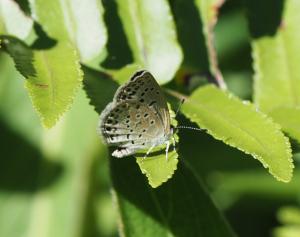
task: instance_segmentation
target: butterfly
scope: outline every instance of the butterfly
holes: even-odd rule
[[[113,151],[112,156],[120,158],[135,154],[138,150],[147,149],[145,157],[150,153],[152,149],[159,145],[166,144],[166,160],[168,157],[168,152],[171,139],[175,150],[174,128],[171,125],[171,119],[167,103],[160,87],[150,72],[144,70],[136,72],[127,83],[119,87],[115,94],[112,102],[108,104],[101,114],[98,131],[108,145],[118,147]]]

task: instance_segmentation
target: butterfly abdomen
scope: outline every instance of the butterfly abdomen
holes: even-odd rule
[[[119,148],[115,150],[112,154],[112,156],[119,158],[125,157],[131,155],[135,153],[135,149],[125,148]]]

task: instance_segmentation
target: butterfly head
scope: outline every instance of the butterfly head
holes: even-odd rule
[[[175,134],[176,132],[176,126],[175,128],[172,124],[170,127],[170,131],[169,136],[171,136]]]

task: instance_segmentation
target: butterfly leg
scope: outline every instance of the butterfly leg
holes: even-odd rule
[[[176,141],[174,135],[172,136],[172,140],[174,152],[176,152]]]
[[[135,153],[135,149],[125,148],[119,148],[115,150],[112,154],[112,156],[119,158],[125,157],[131,155]]]
[[[148,150],[143,158],[144,159],[148,156],[151,151],[155,146],[156,145],[152,145]]]
[[[168,140],[166,143],[166,161],[168,161],[168,154],[170,142]]]

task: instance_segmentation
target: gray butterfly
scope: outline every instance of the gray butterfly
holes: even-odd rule
[[[160,87],[152,75],[147,70],[143,70],[135,73],[128,82],[119,88],[115,94],[112,102],[108,104],[100,116],[100,120],[99,131],[107,144],[118,147],[111,155],[119,158],[131,155],[142,149],[148,149],[145,157],[149,154],[154,147],[166,143],[166,158],[167,158],[170,141],[172,137],[174,146],[175,142],[173,135],[173,129],[170,123],[171,119],[166,101]]]

